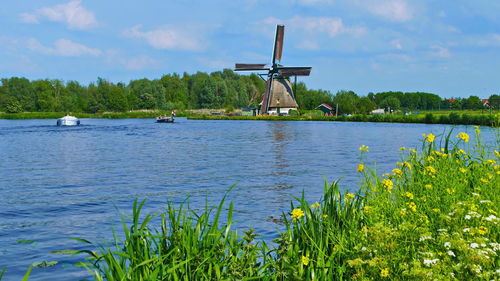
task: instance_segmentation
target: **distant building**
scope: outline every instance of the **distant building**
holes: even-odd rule
[[[372,110],[371,113],[373,115],[381,115],[385,114],[385,110],[383,109],[374,109],[376,110]]]
[[[484,107],[490,107],[489,99],[482,99],[482,103]]]
[[[331,116],[333,115],[335,111],[330,105],[324,103],[320,105],[315,109],[318,109],[322,111],[325,115],[326,116]]]

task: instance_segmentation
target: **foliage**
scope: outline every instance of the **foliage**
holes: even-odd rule
[[[371,149],[365,145],[360,147],[360,162],[355,170],[360,176],[360,190],[355,194],[341,191],[338,182],[325,183],[323,198],[314,203],[306,201],[304,193],[291,204],[290,212],[282,216],[284,229],[275,240],[276,247],[270,248],[263,242],[254,240],[256,236],[251,229],[239,235],[231,229],[233,205],[229,204],[226,221],[219,225],[226,195],[215,209],[207,208],[201,213],[185,210],[184,204],[175,209],[170,203],[165,213],[140,217],[142,205],[135,202],[129,224],[123,219],[124,241],[119,240],[115,234],[114,249],[96,244],[97,252],[82,251],[92,258],[87,267],[97,280],[402,280],[497,280],[500,245],[498,241],[500,197],[497,192],[500,171],[499,167],[500,151],[490,151],[481,143],[480,130],[477,126],[474,144],[468,134],[461,132],[455,135],[450,132],[443,136],[423,135],[421,150],[401,148],[401,162],[397,162],[392,172],[380,176],[365,163],[366,155]],[[150,226],[157,217],[160,221],[161,228],[157,231]]]

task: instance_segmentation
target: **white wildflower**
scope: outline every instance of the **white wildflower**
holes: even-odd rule
[[[470,230],[470,228],[465,228],[464,227],[463,232],[469,232]]]
[[[445,248],[449,249],[451,246],[451,242],[445,242],[444,245]]]
[[[490,243],[490,246],[494,249],[492,250],[499,251],[500,251],[500,244],[498,243]]]
[[[433,236],[428,235],[430,236],[423,236],[419,238],[419,241],[422,242],[426,240],[434,239],[431,237]]]
[[[480,196],[480,194],[476,193],[472,193],[473,196]]]
[[[483,268],[479,265],[476,264],[472,265],[472,270],[477,273],[480,273],[482,269]]]
[[[361,250],[362,251],[366,251],[368,249],[366,247],[362,247]]]
[[[454,257],[456,257],[453,251],[451,251],[451,250],[447,252],[448,255]]]
[[[484,204],[493,202],[490,200],[480,200],[479,203]]]
[[[475,243],[471,243],[470,246],[470,248],[478,248],[479,246],[479,244]]]
[[[447,232],[447,229],[437,229],[438,232]]]
[[[429,267],[433,265],[438,264],[436,263],[440,260],[438,259],[424,259],[423,262],[425,266]]]
[[[466,215],[464,218],[464,219],[469,220],[471,219],[471,216],[470,215]]]

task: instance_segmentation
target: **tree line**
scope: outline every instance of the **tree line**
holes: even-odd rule
[[[87,85],[83,85],[75,81],[64,82],[60,80],[30,80],[20,77],[5,78],[0,80],[0,112],[81,112],[92,113],[108,111],[120,112],[133,110],[152,109],[161,110],[182,109],[258,107],[265,89],[265,82],[256,74],[240,75],[229,69],[224,70],[210,73],[198,72],[194,74],[167,74],[158,79],[151,80],[146,78],[131,81],[127,84],[121,82],[114,83],[102,78]],[[443,99],[434,94],[417,92],[413,93],[392,92],[370,93],[366,96],[359,96],[351,91],[340,91],[333,95],[329,91],[308,89],[305,83],[301,82],[296,85],[295,95],[300,108],[306,110],[314,109],[323,102],[332,105],[339,104],[339,113],[368,113],[375,108],[406,109],[412,110],[419,109],[478,109],[483,106],[481,100],[475,96],[464,99]],[[489,102],[493,106],[492,100],[497,101],[493,108],[498,108],[498,95],[492,95]]]

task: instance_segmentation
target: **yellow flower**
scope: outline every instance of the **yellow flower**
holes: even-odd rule
[[[500,165],[496,165],[492,168],[494,168],[494,170],[500,170]]]
[[[410,171],[412,169],[412,165],[408,162],[406,161],[404,162],[403,163],[403,167],[405,167],[409,169]]]
[[[432,162],[436,159],[432,156],[428,156],[427,159],[428,162]]]
[[[446,188],[446,192],[449,194],[453,194],[455,191],[455,189],[450,188]]]
[[[320,206],[320,203],[316,202],[310,206],[312,207],[310,208],[315,209]]]
[[[396,165],[399,166],[403,166],[403,163],[401,162],[396,162]]]
[[[364,170],[365,167],[364,164],[358,164],[356,171],[359,172],[365,171]]]
[[[345,200],[348,201],[356,196],[354,195],[356,194],[349,193],[348,192],[345,196]]]
[[[433,186],[430,184],[426,184],[424,187],[427,189],[432,189]]]
[[[416,212],[416,208],[417,208],[416,204],[414,202],[410,202],[406,204],[408,207],[409,208],[414,212]]]
[[[412,153],[416,153],[418,152],[414,149],[410,149],[408,150]]]
[[[469,140],[469,136],[468,134],[464,132],[460,132],[456,137],[456,138],[460,138],[461,139],[465,142],[467,143]]]
[[[403,174],[402,170],[400,169],[394,169],[391,171],[395,174],[394,175],[398,176],[402,176]]]
[[[483,163],[487,165],[492,165],[496,164],[496,161],[491,159],[484,161]]]
[[[295,221],[298,219],[299,219],[304,216],[304,212],[299,208],[297,208],[293,210],[292,209],[291,216],[294,222]]]
[[[405,147],[400,147],[399,149],[402,151],[406,149]]]
[[[347,264],[348,263],[350,267],[354,267],[362,265],[364,262],[361,258],[357,258],[353,260],[347,260]]]
[[[384,179],[382,182],[382,184],[390,193],[393,188],[394,186],[394,183],[389,179]]]
[[[484,183],[489,183],[489,180],[484,178],[480,178],[480,181]]]
[[[400,214],[404,216],[405,215],[407,214],[407,210],[408,209],[404,208],[400,210]]]
[[[496,150],[494,150],[494,153],[496,157],[500,158],[500,152]]]
[[[425,134],[423,135],[426,139],[426,141],[430,143],[434,142],[435,138],[435,137],[431,132],[430,135],[429,133],[426,137]]]
[[[364,212],[368,213],[372,211],[373,207],[369,206],[364,206],[363,209]]]
[[[302,256],[301,260],[303,265],[307,266],[308,265],[310,261],[309,257],[305,256]]]
[[[467,169],[463,168],[459,168],[459,171],[462,173],[466,173],[467,171]]]
[[[440,212],[440,209],[436,208],[433,208],[432,211],[437,213]]]
[[[359,148],[360,151],[369,152],[369,147],[365,145],[363,145],[360,147]]]
[[[323,214],[323,218],[328,218],[328,214]]]
[[[389,276],[389,269],[387,268],[385,268],[381,270],[380,275],[380,276],[384,278]]]
[[[413,200],[414,196],[413,193],[409,192],[407,192],[406,191],[405,196],[411,200]]]
[[[426,168],[425,166],[425,171],[432,177],[434,177],[437,172],[435,168],[431,166],[427,166]]]
[[[478,232],[479,234],[483,235],[487,233],[488,233],[488,229],[486,227],[482,226],[480,226]]]
[[[460,154],[464,154],[465,156],[466,152],[464,150],[460,149],[455,153]]]

